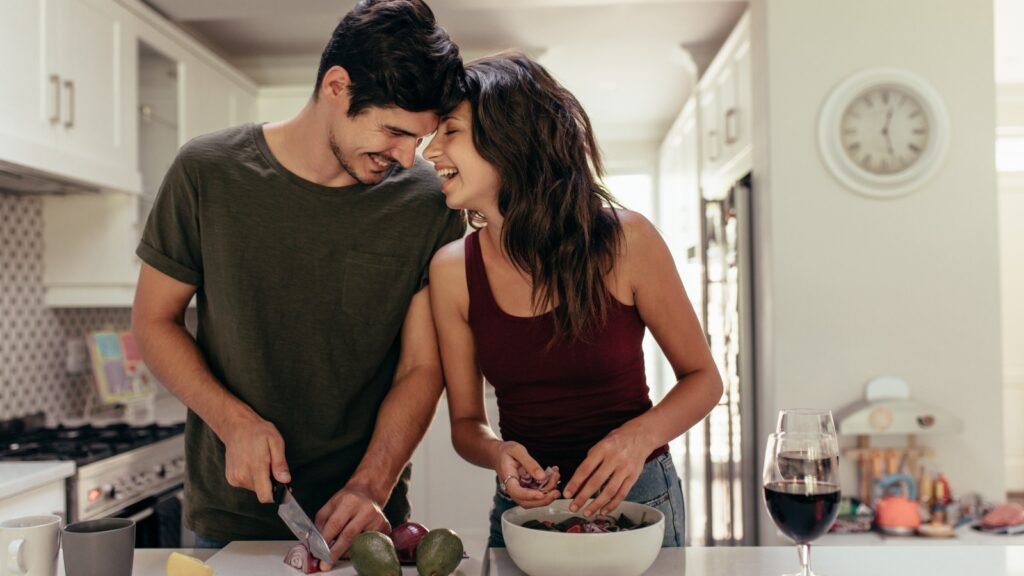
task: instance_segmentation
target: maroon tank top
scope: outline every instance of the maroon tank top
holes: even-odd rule
[[[514,316],[504,313],[495,300],[485,271],[478,231],[465,238],[465,255],[469,301],[469,322],[475,343],[477,360],[484,377],[494,386],[499,410],[499,427],[503,439],[521,443],[542,467],[558,465],[565,485],[592,446],[614,429],[652,408],[646,381],[642,343],[646,328],[635,307],[610,298],[605,325],[587,342],[572,340],[560,342],[549,349],[554,330],[551,312],[530,318]],[[663,445],[648,456],[648,460],[668,451]]]

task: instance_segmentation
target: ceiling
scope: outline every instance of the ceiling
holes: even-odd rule
[[[660,141],[693,87],[695,69],[704,69],[747,6],[742,0],[428,0],[438,20],[460,47],[466,60],[505,49],[518,49],[538,59],[579,98],[593,119],[596,133],[602,142]],[[321,50],[338,21],[356,2],[352,0],[144,0],[261,84],[313,84]]]
[[[741,0],[428,0],[441,24],[447,29],[468,60],[505,49],[518,49],[540,60],[581,100],[591,116],[601,142],[659,142],[692,89],[696,70],[704,70],[748,4]],[[262,85],[312,84],[321,51],[338,20],[356,3],[352,0],[144,0]],[[1024,0],[994,0],[996,81],[1004,85],[1024,85],[1024,35],[1018,33],[1019,24],[1024,21]]]

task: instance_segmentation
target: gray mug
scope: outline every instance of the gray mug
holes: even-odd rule
[[[109,518],[79,522],[66,526],[63,531],[62,541],[65,576],[132,576],[135,539],[135,522],[129,519]]]

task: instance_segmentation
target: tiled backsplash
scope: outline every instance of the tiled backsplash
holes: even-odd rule
[[[67,339],[82,338],[86,332],[108,328],[127,329],[130,324],[130,308],[71,309],[52,309],[43,306],[43,243],[42,198],[10,194],[0,191],[0,419],[8,419],[43,410],[54,417],[80,415],[93,382],[89,373],[69,374],[65,369]]]

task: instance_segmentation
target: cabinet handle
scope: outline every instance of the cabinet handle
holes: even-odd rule
[[[737,142],[739,129],[737,120],[738,112],[737,108],[732,107],[725,113],[725,143],[729,145],[733,144]]]
[[[713,162],[717,161],[720,155],[720,148],[719,139],[717,130],[712,130],[708,132],[708,157],[709,161]]]
[[[71,80],[64,80],[64,86],[68,92],[68,119],[64,124],[65,127],[71,129],[75,123],[75,102],[74,97],[75,93],[74,88],[74,82]]]
[[[49,117],[49,121],[53,124],[59,123],[61,107],[60,102],[61,88],[59,75],[51,74],[49,79],[54,89],[54,105],[53,114]]]

